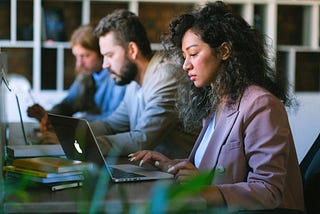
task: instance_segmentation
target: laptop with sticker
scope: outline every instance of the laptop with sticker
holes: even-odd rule
[[[105,167],[112,180],[117,183],[121,182],[140,181],[148,180],[169,179],[173,178],[173,175],[168,173],[163,172],[156,169],[142,167],[132,164],[110,164],[109,158],[105,158],[100,149],[96,139],[92,131],[88,122],[84,119],[76,118],[48,113],[48,118],[54,129],[67,158],[69,159],[85,161],[94,163],[99,167]]]

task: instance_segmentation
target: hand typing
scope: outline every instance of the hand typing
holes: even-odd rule
[[[140,166],[144,164],[144,163],[148,163],[157,167],[163,171],[174,174],[176,179],[179,180],[184,180],[191,176],[197,175],[199,172],[197,168],[191,163],[187,160],[180,160],[178,159],[172,160],[168,158],[162,154],[161,153],[149,150],[143,150],[128,155],[129,159],[129,161],[133,162],[137,162],[139,161]]]

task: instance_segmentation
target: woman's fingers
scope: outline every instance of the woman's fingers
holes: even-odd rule
[[[148,150],[143,150],[128,155],[129,161],[134,162],[138,162],[141,167],[144,163],[148,163],[155,166],[163,171],[174,174],[177,179],[180,180],[186,179],[186,178],[194,175],[198,173],[198,170],[187,160],[171,160],[169,159],[165,156],[160,153],[154,151]]]
[[[166,166],[165,162],[171,161],[168,158],[160,153],[154,151],[148,150],[142,150],[128,155],[129,161],[134,162],[138,162],[139,160],[139,164],[141,167],[144,163],[148,163],[157,167],[161,169],[165,168]]]
[[[142,159],[147,160],[149,157],[150,159],[150,151],[146,150],[143,150],[138,152],[132,153],[128,155],[129,161],[134,162],[144,160]]]
[[[129,159],[129,161],[134,162],[138,162],[139,160],[139,164],[141,167],[143,163],[148,162],[152,158],[151,151],[145,150],[144,150],[134,153],[128,155]]]
[[[179,180],[184,180],[188,178],[196,175],[199,173],[197,168],[191,163],[187,160],[181,160],[172,165],[170,165],[167,171],[170,173],[174,174],[176,179]]]

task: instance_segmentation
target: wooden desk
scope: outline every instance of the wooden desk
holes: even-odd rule
[[[125,183],[118,184],[105,182],[105,186],[99,186],[95,192],[96,176],[87,178],[82,187],[61,190],[59,191],[52,191],[47,187],[38,185],[32,188],[25,188],[21,187],[16,179],[3,179],[4,183],[0,188],[0,201],[0,213],[78,213],[80,212],[87,213],[91,210],[94,213],[98,212],[107,213],[123,213],[127,210],[139,207],[140,209],[150,203],[153,195],[153,191],[156,186],[164,183],[168,184],[174,182],[173,180],[159,181],[149,181]],[[188,205],[196,204],[195,210],[206,210],[206,204],[204,200],[197,197],[182,202]],[[1,198],[3,195],[3,201],[1,205]],[[101,195],[101,197],[97,197],[97,193]],[[3,184],[0,180],[0,185]]]
[[[25,191],[26,198],[22,198],[15,192],[6,192],[3,207],[3,212],[8,213],[64,213],[62,212],[75,213],[82,212],[87,213],[91,206],[96,206],[91,201],[94,194],[88,187],[84,186],[82,187],[62,190],[53,192],[46,187],[30,188]],[[104,196],[102,199],[94,200],[99,211],[113,213],[123,212],[125,210],[120,190],[123,190],[128,200],[128,202],[131,206],[136,205],[142,205],[149,201],[150,197],[150,191],[156,182],[152,181],[150,182],[130,183],[116,184],[112,184],[104,190],[100,188]],[[9,185],[8,184],[6,188],[7,190]],[[26,201],[22,200],[26,199]]]
[[[89,213],[89,210],[96,212],[109,213],[124,213],[129,209],[139,209],[146,207],[151,201],[152,195],[153,197],[152,190],[158,185],[172,182],[174,181],[149,181],[126,183],[117,184],[111,183],[103,187],[99,187],[95,192],[94,189],[95,181],[91,181],[91,185],[85,185],[81,187],[56,191],[52,191],[47,187],[40,186],[32,188],[22,189],[21,187],[17,187],[14,180],[6,179],[5,194],[2,213],[77,213],[81,212],[85,213]],[[206,203],[201,199],[197,197],[180,202],[185,206],[190,205],[195,211],[204,211],[206,208]],[[94,194],[98,192],[103,196],[93,199]],[[22,192],[26,195],[21,195]],[[164,204],[160,206],[165,206]]]

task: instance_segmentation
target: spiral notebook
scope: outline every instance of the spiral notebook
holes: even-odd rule
[[[110,176],[113,181],[117,183],[122,182],[139,181],[150,180],[165,179],[169,179],[173,178],[173,174],[166,173],[156,169],[145,168],[132,164],[109,164],[107,158],[104,157],[99,147],[96,139],[87,121],[83,119],[70,117],[59,115],[52,114],[48,113],[49,120],[53,126],[57,136],[64,151],[67,158],[77,160],[96,163],[95,164],[100,167],[105,167]]]

